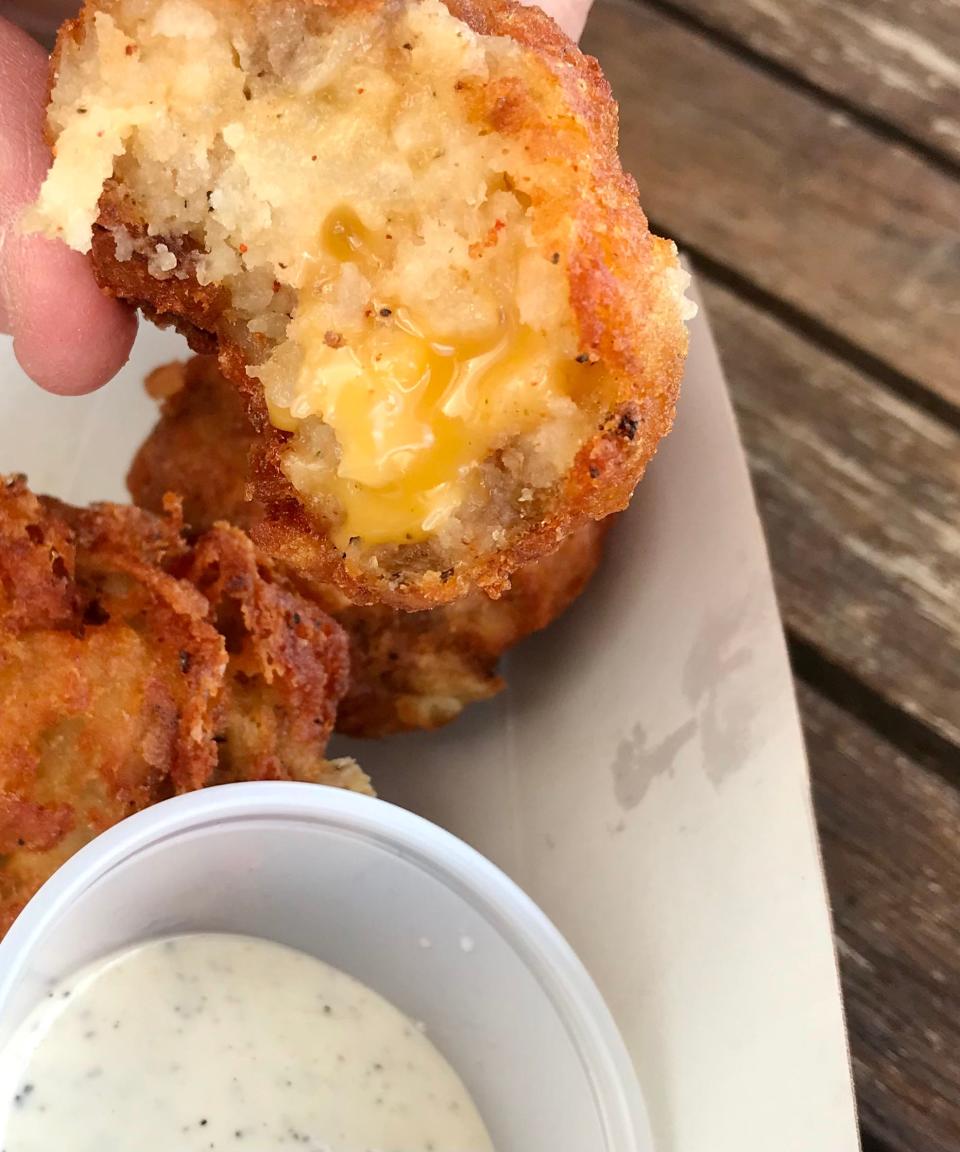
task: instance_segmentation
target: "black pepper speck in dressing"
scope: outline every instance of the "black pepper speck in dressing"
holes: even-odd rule
[[[494,1152],[482,1122],[461,1081],[420,1029],[374,991],[313,957],[265,940],[217,934],[198,934],[147,943],[104,962],[57,987],[29,1017],[0,1058],[3,1152],[253,1152]]]

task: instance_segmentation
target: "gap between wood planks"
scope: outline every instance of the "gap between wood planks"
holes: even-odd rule
[[[892,1144],[887,1143],[884,1139],[862,1125],[860,1129],[861,1147],[861,1152],[896,1152]]]
[[[960,788],[960,753],[955,745],[923,722],[889,701],[868,684],[842,667],[791,628],[786,628],[786,634],[791,666],[795,678],[824,695],[850,715],[874,731],[893,747],[954,787]]]
[[[894,0],[666,0],[670,4],[709,23],[715,29],[766,58],[770,57],[815,86],[895,125],[902,132],[960,163],[960,30],[956,0],[915,0],[899,3]]]
[[[650,219],[649,226],[654,233],[672,238],[682,253],[689,256],[695,268],[751,303],[774,316],[797,333],[857,369],[907,402],[918,407],[960,432],[960,408],[927,387],[790,302],[772,293],[731,267],[711,257],[666,226]]]
[[[735,35],[722,29],[710,21],[669,0],[634,0],[666,17],[679,25],[700,35],[749,65],[811,97],[832,111],[841,112],[852,121],[886,141],[912,152],[919,158],[952,178],[960,178],[960,161],[929,143],[918,138],[884,117],[838,94],[831,92],[794,69],[759,51]]]

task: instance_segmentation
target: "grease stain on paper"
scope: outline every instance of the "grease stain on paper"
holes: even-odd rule
[[[679,755],[698,735],[701,763],[709,779],[718,786],[744,763],[752,740],[755,716],[763,703],[729,685],[731,679],[751,664],[754,655],[744,639],[749,627],[749,599],[745,599],[728,611],[707,615],[686,658],[681,675],[681,688],[692,716],[661,739],[652,742],[647,724],[639,721],[619,743],[610,767],[615,798],[621,809],[628,812],[640,804],[654,779],[673,773]]]
[[[697,730],[697,720],[691,719],[648,749],[648,736],[642,724],[635,724],[629,737],[621,740],[611,767],[616,799],[621,808],[628,810],[636,807],[643,798],[653,779],[663,774],[672,772],[678,755],[694,736]]]
[[[687,657],[682,674],[682,689],[691,709],[699,716],[702,763],[709,778],[718,786],[744,762],[751,742],[753,722],[761,702],[729,685],[729,680],[752,663],[753,653],[743,641],[747,629],[748,601],[744,600],[729,611],[707,616]]]

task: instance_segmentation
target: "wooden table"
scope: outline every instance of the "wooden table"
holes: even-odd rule
[[[864,1143],[868,1152],[956,1152],[960,1143],[960,4],[947,0],[598,0],[582,43],[600,59],[621,104],[622,151],[655,229],[675,239],[694,264],[724,360],[766,528],[805,727],[840,961]]]

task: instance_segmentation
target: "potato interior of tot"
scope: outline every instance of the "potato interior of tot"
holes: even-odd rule
[[[64,45],[51,113],[57,161],[43,189],[35,221],[83,251],[88,248],[104,184],[142,228],[112,224],[119,260],[146,254],[153,277],[223,284],[228,291],[231,334],[263,389],[270,422],[288,434],[280,466],[307,506],[330,524],[338,548],[494,536],[508,515],[535,511],[539,497],[567,471],[610,405],[610,376],[594,354],[582,353],[567,272],[576,236],[570,216],[558,208],[578,195],[577,148],[586,149],[587,130],[563,102],[557,79],[543,59],[508,37],[477,34],[436,0],[369,7],[226,3],[221,0],[102,0],[79,42]]]

